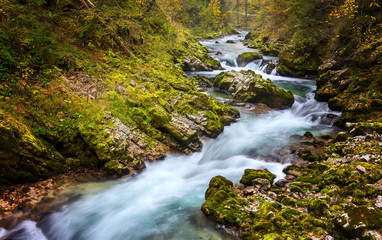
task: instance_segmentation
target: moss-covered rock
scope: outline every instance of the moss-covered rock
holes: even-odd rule
[[[237,63],[239,67],[243,67],[247,65],[249,63],[255,60],[262,59],[263,57],[259,53],[255,52],[245,52],[240,54],[237,59]]]
[[[0,128],[0,162],[1,166],[0,175],[0,185],[20,183],[35,181],[66,171],[65,158],[59,153],[49,144],[36,137],[29,127],[13,116],[8,114],[6,115],[0,110],[1,115]]]
[[[206,47],[202,47],[200,44],[196,43],[192,36],[187,33],[186,32],[186,36],[183,40],[180,45],[174,45],[175,48],[171,50],[172,54],[173,54],[175,63],[180,63],[184,71],[209,71],[217,69],[222,69],[220,62],[212,58],[208,54],[208,50]]]
[[[245,169],[244,174],[241,179],[240,182],[246,186],[253,186],[254,182],[253,181],[258,179],[264,179],[268,180],[271,184],[273,184],[273,180],[277,177],[276,176],[267,170]],[[255,185],[257,182],[255,181]]]
[[[263,103],[272,108],[284,109],[289,107],[293,105],[294,99],[293,94],[289,91],[284,90],[279,88],[273,83],[268,79],[263,79],[261,75],[257,75],[252,71],[243,71],[238,72],[234,71],[226,72],[221,73],[215,77],[214,86],[224,90],[232,94],[234,99],[254,103]]]
[[[292,50],[286,49],[279,54],[279,58],[280,63],[277,67],[277,72],[281,75],[285,76],[302,77],[308,77],[317,75],[318,71],[318,67],[320,66],[321,62],[319,58],[315,57],[307,57],[307,53],[303,53],[300,55]]]
[[[343,236],[349,238],[362,237],[364,230],[380,230],[382,225],[382,210],[378,208],[369,208],[364,206],[360,207],[348,206],[350,207],[345,208],[344,213],[336,217],[335,222],[336,226]]]

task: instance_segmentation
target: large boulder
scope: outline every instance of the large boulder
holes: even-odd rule
[[[13,116],[7,115],[3,115],[2,111],[0,110],[0,177],[0,186],[5,185],[36,181],[42,178],[46,178],[62,172],[66,170],[65,159],[62,155],[55,150],[52,146],[36,137],[29,126],[23,124],[20,120]]]
[[[237,59],[237,62],[238,66],[243,67],[247,65],[249,63],[255,60],[261,59],[263,58],[262,55],[256,52],[246,52],[241,54],[240,54]]]
[[[278,87],[268,79],[263,79],[261,75],[258,75],[254,72],[249,70],[244,72],[244,70],[239,72],[235,71],[225,72],[221,73],[215,77],[214,86],[226,91],[232,94],[233,98],[239,100],[252,103],[263,103],[272,108],[280,109],[284,109],[288,108],[292,106],[294,101],[294,97],[292,93]]]

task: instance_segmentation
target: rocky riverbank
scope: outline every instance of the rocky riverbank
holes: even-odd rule
[[[202,206],[202,210],[206,215],[235,232],[242,239],[283,239],[287,238],[328,239],[378,239],[382,237],[381,231],[382,221],[382,171],[380,166],[382,157],[382,141],[380,124],[348,124],[347,131],[339,133],[336,137],[325,142],[317,140],[313,140],[317,148],[324,150],[318,154],[300,147],[296,154],[306,160],[305,164],[291,165],[284,169],[285,178],[274,182],[275,176],[266,170],[247,169],[238,185],[233,186],[232,182],[222,176],[218,176],[212,179],[206,193],[206,201]]]
[[[170,23],[158,6],[139,6],[134,2],[129,1],[115,5],[111,3],[100,3],[94,11],[86,11],[76,4],[43,5],[32,2],[27,4],[11,1],[0,8],[8,15],[1,15],[0,47],[7,53],[0,56],[0,157],[1,217],[21,211],[28,213],[36,204],[61,187],[58,179],[81,175],[98,178],[98,173],[103,176],[128,176],[141,171],[145,168],[145,163],[162,159],[169,153],[179,153],[190,154],[201,149],[201,137],[215,137],[223,130],[224,126],[236,121],[240,114],[237,110],[212,98],[201,88],[196,80],[188,79],[183,70],[209,70],[221,68],[219,62],[208,56],[208,49],[195,42],[191,35],[182,27]],[[26,31],[31,25],[36,26],[30,31]],[[141,13],[148,17],[142,20]]]

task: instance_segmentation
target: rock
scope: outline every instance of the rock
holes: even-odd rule
[[[65,158],[50,144],[38,138],[36,132],[46,136],[49,135],[49,130],[32,131],[29,126],[25,125],[15,117],[7,115],[0,110],[0,112],[3,118],[0,122],[0,186],[2,185],[22,183],[36,181],[42,178],[46,178],[59,173],[66,171]]]
[[[342,70],[332,70],[324,71],[320,70],[320,73],[316,80],[317,88],[315,99],[319,101],[327,101],[341,92],[339,91],[345,90],[347,86],[349,83],[349,73],[348,69],[344,69]],[[320,66],[320,68],[322,67],[324,66]],[[330,65],[329,63],[328,66]]]
[[[276,68],[276,64],[270,63],[269,63],[266,68],[265,71],[265,73],[270,74],[271,74],[274,69]]]
[[[208,48],[204,47],[199,44],[195,42],[191,36],[186,36],[185,40],[181,43],[179,49],[174,49],[172,53],[175,57],[174,62],[177,63],[181,63],[182,69],[185,71],[209,71],[217,69],[222,69],[220,62],[212,58],[208,54]]]
[[[214,79],[208,78],[204,76],[197,75],[192,78],[195,78],[197,80],[202,87],[212,87],[213,85],[213,83]]]
[[[376,183],[376,186],[379,191],[382,191],[382,178],[380,181]]]
[[[276,181],[275,184],[275,185],[279,187],[284,187],[288,182],[289,184],[289,181],[285,179],[280,179]]]
[[[314,78],[313,76],[317,75],[318,71],[318,68],[321,63],[321,59],[318,57],[312,57],[306,58],[305,54],[299,54],[291,48],[286,48],[280,52],[279,57],[280,64],[277,67],[277,71],[280,75],[284,76],[301,77],[310,78]]]
[[[266,105],[261,103],[256,103],[258,104],[254,104],[251,108],[252,112],[258,114],[263,114],[268,112],[272,109],[270,108]]]
[[[269,46],[265,44],[260,48],[261,53],[267,56],[278,56],[279,54],[279,50],[275,48],[274,47],[273,45],[269,45]]]
[[[237,59],[237,63],[239,67],[243,67],[247,65],[249,63],[255,60],[262,59],[263,57],[259,53],[255,52],[245,52],[240,54]]]
[[[362,165],[358,165],[357,164],[356,169],[362,173],[366,173],[366,171],[365,167],[361,166]]]
[[[322,117],[320,121],[320,124],[326,125],[330,125],[331,126],[337,121],[341,118],[340,117],[339,115],[331,114],[327,114],[327,115]]]
[[[347,122],[346,125],[346,129],[352,137],[353,136],[358,136],[362,135],[371,134],[374,132],[381,134],[382,134],[382,123],[376,122],[372,123],[366,122],[355,123]]]
[[[345,209],[345,213],[335,218],[336,225],[342,233],[344,237],[351,238],[358,236],[362,233],[363,230],[374,229],[380,229],[380,226],[382,226],[382,208],[369,208],[365,206],[347,206]]]
[[[334,238],[326,233],[326,235],[324,239],[325,240],[334,240]]]
[[[375,231],[371,230],[366,230],[363,236],[364,237],[366,238],[364,239],[369,239],[382,240],[382,233],[378,232],[380,231],[374,230]]]
[[[226,43],[232,44],[236,42],[232,40],[228,40],[227,39]]]
[[[329,207],[325,201],[321,199],[310,198],[308,204],[308,212],[314,216],[319,216],[323,214],[325,210],[328,210],[329,208]]]
[[[243,193],[246,195],[251,195],[255,192],[255,188],[252,186],[247,186],[249,187],[245,187],[243,190]]]
[[[313,138],[313,134],[311,132],[307,131],[308,132],[305,132],[303,136],[307,138]]]
[[[297,178],[295,177],[297,176],[291,175],[287,175],[286,174],[285,179],[291,181]]]
[[[220,65],[219,61],[215,60],[211,60],[210,63],[206,63],[202,60],[197,58],[191,57],[187,58],[184,58],[183,61],[182,69],[185,71],[210,71],[216,69],[222,69]]]
[[[234,194],[233,189],[233,183],[225,178],[221,176],[216,176],[210,180],[209,186],[207,190],[206,189],[205,197],[206,201],[202,206],[202,210],[205,215],[215,215],[216,211],[215,207],[220,203],[221,203],[227,199],[231,193]]]
[[[376,200],[375,205],[377,208],[382,208],[382,196],[380,195],[379,195]]]
[[[270,184],[272,184],[274,179],[276,178],[276,176],[267,170],[260,170],[250,169],[246,169],[240,181],[240,183],[244,184],[246,186],[254,186],[260,183],[256,180],[259,179],[264,179],[268,180]],[[259,182],[263,182],[262,180]]]
[[[217,51],[216,54],[216,56],[221,55],[223,54],[219,51]]]
[[[155,161],[164,157],[169,149],[169,147],[158,141],[153,139],[149,142],[147,141],[148,137],[147,135],[141,132],[135,127],[123,123],[120,119],[116,118],[111,116],[106,116],[107,120],[103,123],[84,124],[79,126],[78,128],[82,138],[90,148],[96,155],[101,164],[104,164],[105,168],[110,171],[122,175],[130,174],[134,172],[140,172],[145,166],[143,161]],[[154,118],[154,122],[159,120]],[[161,119],[161,121],[167,121],[162,119]]]
[[[123,163],[116,160],[114,160],[107,162],[104,166],[105,168],[113,173],[117,173],[119,175],[129,175],[131,172],[132,174],[131,170],[128,165],[124,165]]]
[[[252,181],[253,186],[257,188],[261,191],[265,191],[270,189],[271,188],[271,184],[269,180],[267,179],[261,178],[257,178]]]
[[[243,71],[245,70],[239,72],[235,71],[225,72],[221,73],[215,77],[214,86],[226,91],[232,94],[234,99],[247,102],[254,103],[263,103],[272,108],[283,109],[291,107],[294,101],[294,98],[292,93],[283,89],[278,88],[277,86],[268,79],[263,79],[261,75],[257,75],[252,71]]]
[[[219,44],[219,41],[215,41],[216,44]]]
[[[339,132],[335,137],[332,142],[340,142],[345,141],[351,136],[346,132]]]

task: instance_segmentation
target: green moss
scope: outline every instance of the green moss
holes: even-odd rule
[[[298,202],[294,199],[285,195],[278,195],[277,197],[277,201],[278,201],[283,204],[287,206],[294,207],[298,206],[297,205],[296,202]]]
[[[113,173],[116,173],[120,175],[126,175],[132,172],[131,171],[129,168],[118,161],[114,160],[107,162],[104,166],[105,168]]]
[[[351,237],[361,237],[365,229],[372,230],[379,230],[382,224],[382,220],[381,213],[382,215],[382,210],[377,208],[372,209],[365,206],[357,207],[349,207],[344,208],[345,214],[342,215],[336,218],[336,227],[340,230],[344,237],[350,238]]]
[[[298,155],[305,160],[307,160],[311,162],[313,162],[318,161],[323,159],[324,158],[319,155],[315,154],[313,154],[310,150],[306,149],[302,151],[298,153]]]
[[[239,54],[238,59],[237,57],[237,62],[238,66],[243,67],[249,63],[255,60],[262,59],[263,57],[259,53],[255,52],[247,52]]]
[[[253,180],[260,178],[267,179],[272,185],[274,178],[275,180],[276,176],[270,172],[266,170],[260,170],[250,169],[246,169],[244,172],[244,174],[239,182],[247,186],[251,186],[253,184]]]
[[[306,191],[311,189],[312,188],[312,184],[310,183],[300,182],[297,181],[290,183],[290,190],[293,192],[300,192],[305,193]]]
[[[311,198],[308,203],[308,212],[312,215],[317,217],[322,216],[325,211],[329,209],[327,202],[321,199],[319,199]]]

